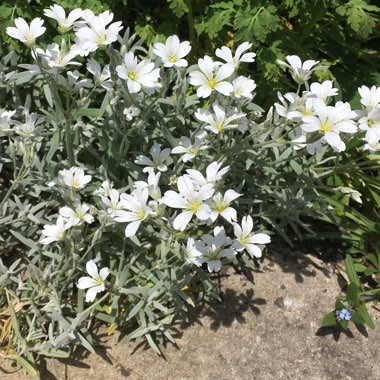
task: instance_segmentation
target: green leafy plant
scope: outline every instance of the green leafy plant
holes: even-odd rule
[[[346,285],[343,289],[344,293],[337,298],[339,302],[348,302],[353,308],[359,312],[365,324],[373,329],[374,325],[368,314],[367,305],[373,302],[377,303],[380,298],[380,278],[379,253],[380,243],[379,239],[380,229],[379,219],[380,201],[378,193],[380,189],[379,171],[379,156],[374,154],[363,157],[354,143],[344,154],[343,158],[347,166],[347,170],[338,170],[335,175],[328,178],[328,185],[333,189],[341,188],[347,189],[346,193],[324,194],[324,198],[334,210],[334,212],[320,219],[335,226],[339,226],[339,230],[329,232],[321,231],[320,235],[332,239],[336,239],[344,244],[347,255],[345,261]],[[353,318],[353,323],[359,323]]]

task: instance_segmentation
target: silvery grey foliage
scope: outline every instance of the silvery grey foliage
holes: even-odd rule
[[[312,232],[302,217],[316,215],[315,204],[322,178],[334,171],[338,152],[349,130],[333,131],[335,140],[328,134],[334,128],[326,124],[308,134],[313,121],[304,113],[307,102],[316,102],[314,108],[323,109],[322,100],[315,100],[322,91],[280,96],[280,102],[267,112],[254,103],[255,81],[244,75],[247,63],[253,62],[255,54],[247,52],[252,44],[244,43],[235,57],[226,47],[219,54],[226,62],[219,62],[208,56],[198,59],[198,65],[189,66],[186,59],[190,46],[172,35],[165,43],[147,47],[127,30],[120,37],[120,22],[109,24],[114,16],[107,11],[97,16],[85,10],[80,24],[73,23],[65,32],[71,33],[75,44],[70,45],[64,33],[61,46],[49,43],[42,49],[35,40],[41,33],[25,38],[20,19],[19,31],[11,30],[12,34],[30,47],[33,64],[18,64],[14,52],[1,61],[0,160],[0,240],[0,306],[7,309],[12,328],[8,336],[14,357],[31,371],[35,353],[56,357],[68,357],[72,346],[79,344],[93,352],[92,327],[96,320],[106,322],[110,332],[120,328],[126,330],[125,341],[144,337],[155,352],[164,340],[174,341],[169,329],[180,319],[187,319],[189,307],[202,299],[218,299],[217,285],[209,272],[218,271],[224,263],[253,268],[253,257],[259,258],[271,231],[289,242],[289,227],[300,237],[303,231]],[[344,106],[352,129],[356,126],[351,110]],[[94,34],[96,22],[103,25],[103,35]],[[327,98],[323,92],[325,108],[334,92]]]

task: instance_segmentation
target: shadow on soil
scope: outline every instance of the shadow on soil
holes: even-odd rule
[[[305,277],[315,277],[318,271],[331,278],[331,271],[313,261],[313,256],[331,264],[339,262],[344,256],[342,248],[331,244],[331,242],[322,243],[319,241],[317,246],[313,240],[296,244],[294,248],[280,244],[271,244],[265,255],[265,264],[257,262],[257,269],[253,271],[241,271],[236,268],[236,272],[245,276],[246,282],[254,284],[254,273],[273,271],[276,264],[280,266],[281,270],[285,273],[293,273],[296,283],[303,283]],[[195,324],[202,324],[201,318],[207,317],[210,321],[210,329],[216,331],[221,327],[228,327],[235,323],[246,324],[246,313],[253,312],[256,316],[261,314],[260,307],[267,304],[266,298],[254,298],[254,290],[249,288],[239,293],[230,288],[220,288],[220,302],[200,304],[188,314],[189,322],[180,322],[172,331],[172,336],[176,339],[181,338],[184,329]],[[61,368],[65,367],[91,368],[83,361],[90,353],[82,348],[77,348],[69,359],[55,359]],[[103,361],[117,366],[121,375],[125,377],[129,376],[131,372],[129,368],[121,368],[121,365],[114,361],[107,351],[107,346],[96,347],[96,352]],[[316,336],[323,337],[330,334],[337,342],[342,333],[350,338],[355,338],[350,330],[343,331],[338,329],[321,327],[316,332]],[[46,360],[40,360],[38,368],[44,380],[58,380],[57,376],[47,369]],[[144,341],[133,348],[133,354],[150,348]],[[232,276],[224,271],[214,277],[219,281],[224,277]],[[358,331],[364,336],[369,336],[364,327],[358,325]],[[56,374],[54,363],[50,367]]]
[[[261,269],[267,271],[276,264],[278,264],[284,273],[293,273],[297,283],[301,283],[304,281],[304,277],[316,277],[317,271],[322,273],[327,277],[331,277],[330,271],[326,268],[316,263],[312,258],[313,256],[318,259],[335,266],[339,262],[343,260],[345,255],[343,247],[339,244],[332,241],[316,240],[306,240],[299,242],[295,242],[293,247],[282,244],[271,244],[265,256],[266,259],[269,260],[269,264],[264,265]]]

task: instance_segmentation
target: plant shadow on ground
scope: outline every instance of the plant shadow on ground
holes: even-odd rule
[[[190,312],[188,323],[181,323],[180,325],[181,331],[190,325],[195,324],[202,324],[201,319],[205,317],[211,320],[210,327],[211,330],[216,331],[221,327],[229,327],[236,322],[242,324],[246,323],[245,313],[252,312],[256,315],[261,314],[260,307],[268,302],[263,298],[254,298],[254,293],[253,289],[247,289],[244,293],[238,294],[234,289],[226,289],[221,291],[220,296],[221,302],[217,302],[217,301],[198,306]]]
[[[279,265],[282,271],[286,273],[293,273],[296,282],[300,283],[304,282],[304,277],[312,276],[315,277],[319,271],[329,278],[333,275],[336,276],[339,285],[342,291],[347,291],[347,282],[340,272],[345,272],[344,262],[345,252],[345,247],[337,241],[326,239],[312,240],[314,239],[295,242],[293,247],[277,245],[273,245],[269,248],[269,252],[266,256],[269,261],[262,269],[270,271],[275,264]],[[345,330],[338,325],[328,327],[320,326],[316,332],[316,336],[320,337],[331,336],[337,343],[343,334],[351,339],[356,337],[350,329]],[[364,325],[353,324],[360,334],[367,338],[369,333]],[[312,259],[313,257],[333,266],[333,271],[321,266]]]
[[[317,329],[316,336],[321,337],[323,337],[331,335],[336,342],[338,342],[342,334],[346,336],[351,339],[355,338],[355,336],[351,330],[349,329],[345,330],[338,326],[326,327],[321,326],[318,330]],[[365,337],[368,338],[368,332],[365,326],[361,325],[355,324],[355,326],[359,333]]]
[[[334,274],[337,268],[344,258],[345,254],[342,245],[336,242],[329,240],[323,240],[319,239],[318,241],[314,240],[307,240],[294,242],[293,247],[275,242],[268,247],[268,251],[265,256],[266,260],[270,262],[261,267],[260,270],[267,271],[271,271],[271,267],[277,264],[284,273],[293,273],[296,283],[304,283],[304,277],[315,277],[318,272],[322,273],[327,277],[331,278],[331,271],[318,263],[313,258],[318,259],[327,264],[334,265]]]
[[[213,275],[220,285],[219,293],[220,301],[200,303],[188,313],[188,321],[179,321],[170,332],[176,341],[182,337],[184,330],[193,325],[201,325],[204,318],[208,319],[211,330],[216,331],[222,327],[229,327],[235,323],[243,324],[247,323],[246,314],[253,313],[257,316],[261,314],[261,306],[266,305],[268,300],[261,298],[254,298],[254,291],[250,285],[254,285],[254,274],[275,271],[276,264],[285,273],[293,273],[295,282],[299,285],[303,283],[305,277],[315,277],[318,272],[330,278],[332,276],[331,271],[322,263],[331,264],[335,267],[344,259],[344,251],[343,247],[330,241],[318,241],[318,245],[315,241],[296,242],[293,248],[276,242],[271,244],[265,254],[264,259],[257,262],[257,269],[240,271],[236,267],[234,271],[229,271],[223,268],[221,272]],[[47,369],[47,361],[43,359],[39,361],[38,368],[44,380],[56,380],[61,378],[53,374],[55,366],[54,361],[61,367],[91,368],[84,361],[91,353],[80,347],[76,347],[69,359],[54,359]],[[111,356],[106,343],[96,345],[95,352],[103,361],[116,366],[122,376],[128,377],[131,372],[130,368],[125,368]],[[349,330],[330,327],[321,327],[316,332],[316,336],[323,337],[331,334],[336,342],[342,334],[354,339],[354,334]],[[237,274],[244,275],[243,287],[248,287],[240,292],[223,285],[222,282],[228,282],[228,278]],[[131,354],[136,354],[141,350],[148,350],[150,345],[143,341],[133,347]],[[369,336],[364,326],[356,326],[359,332],[364,336]],[[107,333],[98,333],[97,338],[100,342],[107,338]],[[166,347],[171,342],[162,344],[162,348]],[[121,333],[119,340],[123,337],[124,333]],[[343,280],[339,285],[344,286]],[[162,353],[162,359],[166,359]]]
[[[61,380],[63,379],[68,380],[73,379],[68,376],[67,371],[69,367],[88,369],[92,367],[84,361],[92,354],[82,347],[76,347],[69,358],[65,359],[43,358],[37,362],[37,368],[43,380]],[[124,366],[109,353],[111,346],[107,345],[107,343],[101,343],[103,344],[94,345],[94,349],[96,354],[100,360],[115,367],[120,375],[126,378],[131,375],[132,370]],[[104,339],[107,335],[105,332],[104,334],[100,334],[96,337],[100,340]]]

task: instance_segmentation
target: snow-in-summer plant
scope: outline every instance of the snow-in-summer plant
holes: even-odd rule
[[[109,334],[119,328],[127,332],[122,341],[144,337],[153,349],[159,353],[158,343],[173,339],[169,328],[174,321],[187,318],[187,311],[197,298],[218,299],[218,286],[213,277],[227,264],[254,269],[273,233],[288,241],[289,228],[301,238],[303,230],[312,232],[302,217],[328,212],[328,208],[313,209],[321,180],[339,165],[339,153],[345,150],[348,141],[358,135],[364,150],[379,150],[379,88],[360,87],[363,109],[355,111],[344,101],[333,102],[338,90],[330,83],[309,83],[318,63],[291,56],[286,65],[298,86],[298,91],[279,95],[279,101],[267,112],[254,103],[254,73],[247,76],[244,67],[258,58],[247,41],[234,49],[220,47],[213,58],[209,55],[190,62],[190,43],[174,35],[146,47],[108,11],[95,15],[91,10],[76,10],[70,13],[56,5],[44,11],[61,34],[60,45],[44,37],[43,20],[38,18],[30,22],[19,18],[6,32],[30,48],[30,61],[5,72],[4,90],[7,95],[0,111],[0,168],[1,172],[0,203],[0,305],[11,328],[6,337],[11,354],[32,373],[36,355],[68,357],[73,345],[81,345],[93,352],[92,326],[97,319],[107,324]]]

